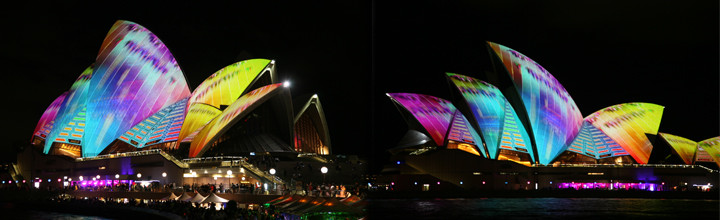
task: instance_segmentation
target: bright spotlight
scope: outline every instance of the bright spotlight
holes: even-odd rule
[[[284,81],[283,83],[283,87],[288,88],[290,85],[290,81]]]

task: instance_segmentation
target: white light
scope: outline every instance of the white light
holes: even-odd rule
[[[92,180],[94,181],[97,180],[94,176]]]
[[[116,174],[115,177],[117,180],[119,178],[119,174]]]
[[[162,177],[167,177],[167,173],[165,172],[163,172],[162,175]]]
[[[276,171],[274,168],[271,168],[269,171],[269,172],[271,175],[275,175]]]
[[[139,173],[135,176],[137,176],[137,178],[141,178],[142,177],[141,173]]]
[[[63,179],[68,179],[68,177],[66,176],[64,176]]]
[[[240,178],[244,181],[247,179],[244,177]]]
[[[240,172],[242,173],[246,173],[245,172],[244,168],[240,168]]]
[[[230,170],[228,170],[227,173],[227,175],[232,175],[232,171]]]
[[[325,174],[326,173],[328,172],[328,168],[324,166],[321,168],[321,173]]]
[[[269,184],[265,183],[263,184],[265,191],[267,191],[268,185]]]
[[[79,176],[80,181],[84,180],[83,179],[83,176]]]
[[[284,81],[283,83],[283,87],[288,88],[290,86],[290,82],[288,81]]]
[[[216,177],[215,175],[214,180],[217,180],[217,176]]]
[[[100,175],[98,175],[97,174],[96,179],[100,179]]]
[[[206,170],[204,170],[204,173],[207,174],[209,172]]]

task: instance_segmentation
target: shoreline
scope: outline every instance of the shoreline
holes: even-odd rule
[[[474,198],[616,198],[620,199],[627,198],[652,199],[685,199],[708,200],[720,200],[720,195],[717,191],[713,192],[689,192],[667,191],[654,192],[640,191],[618,191],[596,190],[535,190],[521,191],[515,190],[509,191],[495,190],[493,191],[436,191],[432,192],[412,191],[399,191],[369,192],[367,198],[368,199],[433,199]]]

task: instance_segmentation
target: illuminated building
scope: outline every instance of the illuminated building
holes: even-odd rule
[[[321,103],[317,95],[312,95],[309,99],[299,100],[298,104],[305,102],[305,105],[295,105],[300,108],[295,110],[296,114],[294,118],[294,144],[296,152],[305,153],[313,153],[323,155],[330,154],[331,145],[329,132]]]
[[[160,39],[147,29],[133,22],[120,20],[113,25],[104,40],[94,64],[83,71],[69,90],[54,100],[41,117],[33,133],[32,143],[42,149],[43,153],[81,158],[151,149],[160,149],[180,158],[225,155],[247,155],[257,153],[282,153],[286,154],[311,153],[326,155],[331,152],[330,137],[318,96],[314,96],[305,103],[296,103],[298,114],[294,114],[289,89],[289,82],[281,83],[277,79],[274,60],[264,59],[250,59],[231,64],[210,75],[191,93],[183,73],[174,57]]]
[[[253,59],[236,62],[213,73],[191,92],[184,75],[168,48],[148,29],[130,21],[116,21],[103,42],[94,64],[84,70],[70,88],[52,102],[40,118],[30,141],[36,148],[26,150],[18,155],[17,178],[59,179],[64,181],[41,183],[41,187],[79,186],[80,187],[140,183],[213,184],[218,180],[249,185],[281,187],[284,181],[266,168],[250,164],[245,160],[256,155],[262,158],[268,156],[285,160],[274,163],[290,166],[301,156],[306,163],[324,163],[331,153],[330,133],[318,95],[293,103],[290,91],[290,82],[280,82],[276,75],[274,59]]]
[[[544,68],[523,54],[499,44],[487,42],[495,70],[487,75],[488,81],[453,73],[446,73],[452,91],[450,100],[428,95],[408,93],[387,93],[408,125],[408,132],[395,147],[390,149],[392,165],[386,166],[383,172],[393,175],[407,174],[411,178],[426,175],[462,188],[509,189],[526,189],[538,187],[569,188],[598,188],[621,187],[629,189],[658,190],[663,187],[658,180],[681,181],[675,176],[686,172],[700,182],[708,180],[704,172],[717,173],[717,166],[708,162],[720,163],[720,139],[715,138],[697,143],[659,132],[664,107],[656,104],[638,102],[619,104],[602,109],[583,118],[575,103],[563,86]],[[668,143],[670,148],[654,148],[657,135]],[[652,170],[666,169],[667,176],[652,174]],[[586,184],[591,180],[602,185]],[[671,153],[678,160],[668,159]],[[552,186],[552,181],[564,184]]]

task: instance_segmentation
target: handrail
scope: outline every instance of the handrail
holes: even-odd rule
[[[232,160],[230,167],[237,162],[245,169],[248,170],[258,176],[268,180],[276,184],[284,184],[284,181],[278,177],[270,174],[266,171],[263,171],[244,160],[242,160],[246,157],[236,156],[208,157],[209,158],[194,158],[184,159],[181,161],[170,155],[160,149],[150,149],[152,150],[137,151],[121,153],[101,155],[92,157],[76,158],[75,160],[78,162],[123,157],[141,156],[158,154],[171,161],[181,168],[189,168],[189,163],[199,163],[220,161],[221,163],[231,159],[240,159],[238,160]]]
[[[178,167],[183,168],[188,168],[189,166],[188,164],[178,160],[173,156],[168,154],[160,149],[152,149],[150,150],[136,151],[130,152],[118,153],[112,154],[100,155],[92,157],[87,157],[75,158],[76,162],[77,162],[106,159],[112,158],[127,157],[140,156],[153,155],[158,154],[162,156],[166,159],[175,163]]]
[[[535,164],[537,165],[532,165],[532,167],[574,167],[597,168],[602,168],[600,167],[609,168],[634,167],[642,167],[665,168],[701,168],[707,170],[712,173],[713,172],[718,172],[718,170],[714,170],[700,165],[695,165],[673,164],[573,164],[543,165],[539,165]]]

